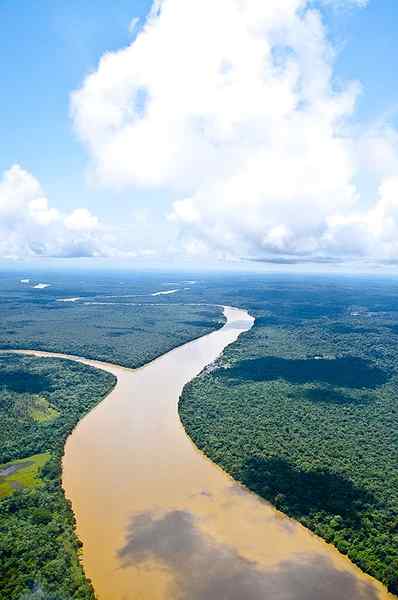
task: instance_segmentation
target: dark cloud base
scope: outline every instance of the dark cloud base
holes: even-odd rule
[[[314,555],[301,557],[296,561],[285,561],[273,568],[263,569],[256,564],[240,556],[233,548],[216,542],[199,530],[191,512],[176,510],[159,515],[149,512],[141,513],[132,519],[127,533],[125,546],[118,553],[123,568],[152,559],[162,562],[175,576],[175,586],[168,597],[180,600],[361,600],[377,600],[377,593],[373,586],[356,578],[350,573],[337,570],[329,560],[322,556]]]

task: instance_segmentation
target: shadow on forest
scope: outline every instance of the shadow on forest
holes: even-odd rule
[[[239,474],[239,479],[246,485],[260,495],[270,501],[281,510],[297,518],[309,515],[322,511],[333,515],[337,515],[350,520],[352,524],[359,521],[363,513],[370,504],[374,505],[376,501],[370,493],[354,485],[351,480],[342,475],[323,470],[303,471],[296,468],[282,458],[267,458],[256,456],[247,458]]]
[[[33,394],[51,390],[51,383],[48,377],[44,375],[32,373],[21,370],[14,370],[0,371],[0,389],[2,388],[19,393],[26,393]]]
[[[119,337],[123,337],[130,334],[132,332],[126,331],[106,331],[105,334],[108,337],[112,337],[116,338]]]
[[[302,397],[314,403],[324,404],[345,405],[349,405],[349,404],[358,406],[371,404],[375,399],[367,393],[356,397],[345,394],[337,390],[325,388],[313,388],[299,392],[299,398]],[[293,394],[290,396],[295,399],[297,397]]]
[[[271,356],[262,358],[243,360],[230,368],[217,370],[217,377],[225,379],[235,379],[243,381],[271,381],[279,379],[284,379],[291,383],[298,384],[308,383],[317,381],[336,386],[355,388],[373,388],[385,384],[389,378],[389,373],[373,365],[370,361],[357,357],[350,356],[334,359],[291,359]]]

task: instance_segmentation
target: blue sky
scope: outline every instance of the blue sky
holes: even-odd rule
[[[398,59],[398,46],[396,36],[396,29],[398,22],[398,4],[392,0],[377,0],[369,3],[365,10],[357,9],[328,12],[328,23],[334,40],[339,51],[336,67],[337,75],[344,79],[357,79],[363,84],[363,92],[359,100],[357,118],[361,120],[368,120],[377,119],[387,111],[398,111],[398,83],[391,70]]]
[[[100,212],[112,216],[112,211],[108,206],[107,199],[109,191],[103,194],[98,190],[93,194],[85,179],[86,153],[76,137],[69,114],[69,96],[72,90],[78,88],[86,75],[95,68],[103,53],[128,45],[132,38],[127,27],[134,16],[145,17],[152,3],[145,1],[116,0],[112,2],[101,0],[94,2],[75,0],[43,0],[32,2],[25,0],[0,0],[1,35],[0,40],[0,66],[2,77],[0,136],[0,173],[14,163],[18,163],[31,172],[39,179],[49,196],[56,198],[60,208],[80,207],[82,197],[87,204],[95,205]]]
[[[135,16],[144,19],[151,7],[150,1],[124,0],[90,2],[78,0],[43,0],[32,2],[25,0],[0,0],[0,66],[1,70],[0,123],[0,176],[16,163],[39,181],[52,207],[65,214],[84,206],[100,220],[114,227],[121,225],[125,231],[129,221],[135,221],[135,235],[142,210],[147,225],[146,211],[150,211],[150,219],[156,227],[153,233],[168,245],[170,232],[182,222],[175,210],[173,219],[163,219],[173,202],[185,199],[186,194],[201,196],[202,190],[193,190],[185,183],[169,186],[168,182],[156,186],[136,183],[141,177],[132,178],[128,185],[103,185],[88,174],[94,157],[79,137],[70,114],[70,93],[82,87],[88,74],[97,71],[99,61],[105,52],[116,52],[134,41],[128,25]],[[357,99],[355,113],[347,119],[347,127],[363,130],[381,122],[393,127],[398,126],[398,84],[394,70],[398,57],[396,34],[398,22],[398,4],[392,0],[371,0],[366,8],[333,2],[331,6],[321,8],[329,43],[337,53],[333,68],[332,85],[343,86],[350,80],[360,81],[362,90]],[[370,177],[366,171],[355,174],[352,179],[363,183],[362,195],[368,203],[373,200],[366,194],[375,194],[380,183],[377,177]],[[264,254],[281,253],[282,244],[278,231],[285,225],[274,222],[273,226],[279,241],[264,245]],[[308,253],[302,244],[298,250],[286,244],[283,253]],[[196,248],[211,237],[208,230],[201,232]],[[186,218],[188,204],[184,208],[185,224],[193,218]],[[199,231],[190,229],[189,235],[197,236]],[[205,19],[213,19],[211,11]],[[140,238],[140,246],[146,242]]]

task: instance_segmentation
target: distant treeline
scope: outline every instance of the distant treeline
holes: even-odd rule
[[[50,287],[40,290],[19,282],[15,277],[13,281],[2,278],[0,273],[0,307],[2,318],[2,327],[0,333],[0,349],[34,349],[71,354],[118,364],[128,367],[137,368],[170,350],[191,340],[206,334],[222,326],[224,321],[221,307],[204,305],[206,301],[204,292],[193,293],[182,281],[180,285],[167,285],[174,280],[169,276],[166,280],[156,277],[137,279],[130,284],[120,282],[121,277],[94,278],[87,276],[87,283],[79,282],[79,277],[59,277]],[[182,287],[176,294],[152,297],[150,293],[165,289]],[[81,298],[76,302],[58,301],[69,298]]]

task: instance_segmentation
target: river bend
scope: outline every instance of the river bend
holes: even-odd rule
[[[227,307],[225,311],[227,322],[221,329],[184,345],[135,370],[93,360],[53,353],[33,352],[29,354],[68,358],[109,371],[117,377],[117,385],[109,395],[80,422],[67,441],[63,463],[63,484],[67,497],[71,500],[77,523],[77,533],[83,544],[82,559],[86,574],[92,580],[98,600],[383,600],[391,597],[379,583],[366,576],[333,548],[238,484],[197,450],[184,431],[178,416],[178,401],[184,385],[218,357],[224,348],[252,326],[253,320],[246,311]]]

